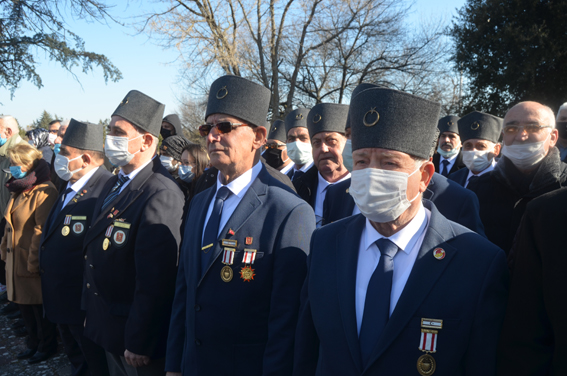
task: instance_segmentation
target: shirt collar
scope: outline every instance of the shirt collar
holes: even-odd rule
[[[411,221],[401,230],[388,238],[390,240],[398,246],[398,248],[407,254],[409,254],[425,229],[427,224],[427,217],[423,204],[420,203],[420,207],[417,213]],[[378,232],[372,225],[368,219],[366,219],[365,234],[363,238],[364,244],[364,249],[367,250],[378,240],[385,237]]]
[[[119,175],[122,176],[127,176],[129,179],[129,181],[132,181],[139,172],[144,168],[151,162],[152,162],[155,157],[156,159],[156,155],[155,154],[152,158],[141,166],[130,173],[128,174],[124,174],[122,169],[120,170]]]
[[[496,165],[496,161],[494,157],[491,163],[486,169],[475,175],[470,169],[467,177],[467,181],[473,176],[480,176],[493,170]]]
[[[351,176],[350,172],[338,181],[331,183],[324,179],[320,173],[319,171],[318,174],[318,191],[321,192],[330,185],[338,183],[351,178]]]
[[[100,167],[97,167],[92,169],[92,170],[88,172],[82,177],[74,183],[72,185],[69,181],[66,188],[70,188],[75,192],[79,192],[90,179],[98,169]]]
[[[237,178],[225,186],[234,194],[241,199],[244,195],[249,187],[260,172],[262,168],[262,164],[260,161],[250,169],[245,172]],[[224,186],[220,180],[220,170],[217,176],[217,182],[216,187],[217,191]]]
[[[440,156],[443,158],[440,160],[446,160],[450,162],[451,162],[456,159],[460,152],[460,151],[459,149],[459,153],[457,153],[451,157],[447,158],[443,156]]]

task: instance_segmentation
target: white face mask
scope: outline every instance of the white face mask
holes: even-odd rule
[[[175,166],[173,166],[173,157],[164,156],[160,156],[160,161],[163,167],[165,167],[168,171],[172,171],[175,170]]]
[[[519,170],[526,170],[532,167],[541,161],[546,156],[544,145],[550,137],[550,134],[544,141],[531,143],[511,145],[508,146],[503,143],[502,155],[508,158]]]
[[[450,151],[447,151],[443,150],[440,146],[437,148],[437,152],[442,156],[446,158],[450,158],[458,154],[460,150],[460,148],[454,148]]]
[[[418,168],[410,174],[402,172],[371,168],[364,168],[366,169],[352,171],[349,192],[361,212],[365,217],[374,222],[381,223],[391,222],[399,217],[411,204],[419,195],[419,193],[412,199],[408,201],[406,192],[409,177],[420,170]]]
[[[48,136],[48,142],[53,145],[55,144],[55,141],[57,137],[57,134],[50,133]]]
[[[295,141],[287,144],[287,149],[288,157],[297,165],[304,165],[313,161],[311,144],[299,141]]]
[[[342,153],[343,163],[349,172],[351,172],[353,167],[352,150],[352,143],[350,139],[347,139]]]
[[[75,173],[83,169],[82,167],[76,170],[72,171],[69,170],[69,163],[82,157],[83,155],[77,157],[70,160],[66,157],[58,153],[54,161],[54,167],[55,171],[60,178],[65,181],[69,181],[73,175]]]
[[[122,167],[126,165],[130,162],[134,155],[140,151],[133,153],[128,152],[128,142],[144,136],[142,135],[129,140],[127,137],[123,137],[113,136],[107,135],[105,143],[105,155],[113,165]]]
[[[473,150],[471,151],[463,151],[462,154],[463,158],[463,162],[470,171],[478,173],[483,171],[490,166],[492,162],[492,157],[489,161],[488,156],[491,151],[481,151]]]

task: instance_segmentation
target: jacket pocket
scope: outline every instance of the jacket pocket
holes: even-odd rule
[[[15,264],[15,268],[16,276],[26,278],[39,278],[39,270],[35,272],[30,272],[28,269],[29,250],[18,246],[16,246],[14,250],[15,252],[14,259],[16,260]]]

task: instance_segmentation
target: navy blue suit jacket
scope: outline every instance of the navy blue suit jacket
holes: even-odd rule
[[[485,237],[484,227],[480,219],[479,210],[479,203],[478,199],[474,193],[449,180],[438,173],[434,173],[427,189],[423,194],[423,199],[429,200],[435,204],[440,213],[450,220],[460,224]],[[325,199],[323,215],[325,224],[333,222],[352,215],[355,205],[354,198],[347,192],[350,185],[350,179],[344,181],[330,186],[327,190],[327,194]]]
[[[431,202],[425,202],[425,206],[431,210],[431,216],[422,245],[406,285],[365,369],[362,366],[357,330],[355,303],[355,290],[360,239],[366,220],[361,214],[324,226],[313,233],[311,244],[308,275],[302,293],[302,301],[296,339],[294,375],[342,375],[417,375],[416,362],[424,353],[419,350],[422,318],[443,319],[443,325],[438,334],[437,351],[432,355],[438,365],[434,376],[484,375],[490,376],[495,374],[496,347],[504,315],[508,290],[508,271],[504,252],[484,238],[442,216]],[[446,256],[440,260],[432,256],[435,248],[443,248]]]
[[[465,167],[453,173],[451,173],[448,177],[448,179],[454,181],[463,187],[464,187],[469,173],[469,169]]]
[[[86,323],[84,335],[114,355],[123,355],[125,350],[152,358],[163,358],[165,354],[171,307],[175,289],[176,266],[184,201],[184,195],[171,176],[156,157],[136,175],[113,202],[101,213],[101,208],[105,198],[118,179],[114,177],[108,180],[95,206],[95,218],[84,240],[85,265],[85,281],[81,306],[86,312]],[[107,249],[102,248],[107,232],[111,232]],[[109,231],[111,225],[115,226]]]
[[[83,286],[84,259],[83,254],[83,241],[93,219],[93,214],[96,202],[105,184],[113,175],[101,166],[92,176],[77,195],[54,217],[55,205],[52,209],[45,223],[40,244],[39,256],[43,304],[46,317],[53,323],[76,325],[83,325],[85,314],[81,309],[81,297]],[[71,215],[70,231],[67,236],[62,236],[62,230],[65,225],[64,221],[67,215]]]
[[[212,260],[202,279],[200,272],[201,242],[207,209],[216,192],[216,185],[202,192],[192,200],[185,228],[179,263],[177,282],[169,335],[165,370],[181,372],[185,375],[290,375],[292,371],[294,338],[300,301],[300,293],[306,274],[306,257],[312,232],[315,228],[315,218],[312,208],[292,192],[290,188],[275,179],[263,168],[248,190],[222,230],[213,249]],[[234,259],[232,280],[228,282],[221,281],[222,257],[221,239],[234,239],[238,242]],[[255,272],[254,280],[248,282],[240,278],[244,248],[257,250],[256,260],[252,266]]]

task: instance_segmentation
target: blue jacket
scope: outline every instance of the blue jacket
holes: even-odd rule
[[[423,194],[423,199],[429,200],[434,203],[438,210],[442,214],[450,220],[460,224],[485,237],[484,227],[480,219],[479,210],[479,201],[475,194],[453,182],[438,173],[434,173],[427,189]],[[352,215],[355,205],[353,198],[348,192],[350,185],[350,179],[333,185],[328,188],[323,211],[324,223],[330,223]]]
[[[181,372],[185,375],[290,375],[292,371],[294,338],[300,300],[300,291],[306,275],[306,255],[315,225],[314,213],[310,206],[291,192],[290,188],[275,179],[263,168],[249,188],[223,229],[213,249],[212,262],[201,279],[200,272],[201,241],[207,209],[216,192],[216,185],[197,195],[191,202],[180,255],[178,274],[169,335],[165,371]],[[221,239],[238,240],[233,266],[233,278],[228,283],[221,280],[222,258]],[[255,273],[254,279],[248,282],[240,278],[244,248],[257,250],[256,259],[252,267]]]
[[[101,165],[77,195],[53,218],[57,202],[52,209],[43,228],[39,256],[43,304],[46,317],[53,323],[76,325],[83,325],[85,315],[81,308],[81,297],[83,286],[83,271],[84,267],[83,248],[83,241],[92,221],[95,204],[105,184],[113,175]],[[65,225],[70,231],[65,237],[62,232]],[[66,225],[64,221],[70,215],[70,224]],[[58,201],[62,198],[60,194]]]
[[[431,355],[436,361],[435,376],[484,375],[495,375],[496,348],[505,310],[508,291],[508,271],[504,252],[481,236],[443,217],[431,203],[425,201],[425,206],[432,212],[422,245],[406,285],[365,369],[362,368],[356,321],[355,292],[359,243],[366,219],[360,214],[322,227],[313,233],[311,244],[308,275],[302,293],[302,300],[296,338],[294,375],[342,375],[417,375],[417,361],[425,353],[419,350],[422,318],[443,319],[443,325],[438,334],[437,351]],[[436,259],[432,254],[438,247],[445,251],[444,259]]]
[[[450,174],[448,177],[448,179],[455,182],[461,186],[464,187],[465,184],[469,173],[469,169],[465,167],[455,172]]]

